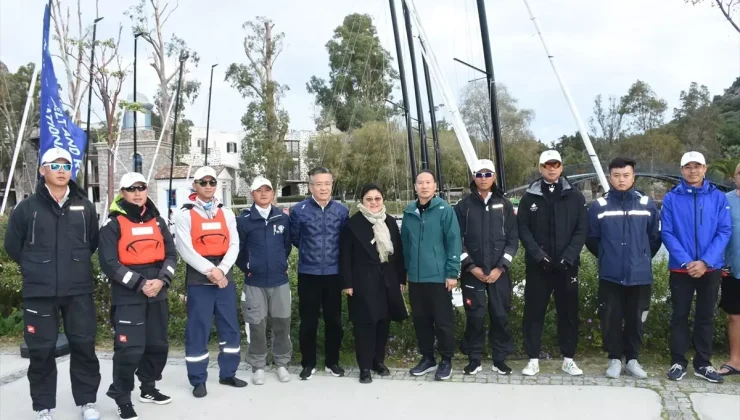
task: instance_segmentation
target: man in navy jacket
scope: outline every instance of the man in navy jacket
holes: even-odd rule
[[[299,249],[298,274],[298,288],[300,324],[299,331],[299,343],[302,356],[300,378],[305,381],[311,378],[317,364],[316,351],[319,315],[323,312],[325,327],[325,371],[333,376],[339,377],[344,376],[344,371],[339,365],[339,351],[343,334],[341,320],[341,299],[342,287],[339,276],[339,242],[340,234],[348,219],[348,209],[340,203],[331,200],[333,177],[327,168],[314,168],[309,173],[309,186],[312,196],[294,206],[291,211],[290,218],[292,244]]]
[[[255,178],[251,186],[251,193],[254,203],[250,209],[245,211],[237,219],[237,229],[240,241],[240,251],[236,263],[245,274],[242,296],[242,314],[248,330],[249,344],[246,360],[252,367],[254,385],[262,385],[265,381],[265,369],[268,350],[266,330],[267,316],[271,318],[272,349],[275,363],[278,367],[276,373],[280,382],[290,382],[290,376],[287,367],[292,355],[292,345],[290,337],[291,303],[291,294],[288,276],[288,258],[292,249],[289,217],[279,208],[271,205],[274,198],[274,191],[270,181],[260,176]]]
[[[586,243],[587,249],[599,259],[599,312],[604,346],[610,360],[606,373],[609,378],[619,378],[622,370],[622,356],[627,364],[625,370],[629,375],[642,379],[647,378],[647,374],[637,362],[643,334],[643,326],[649,309],[652,283],[652,258],[661,247],[660,216],[654,200],[634,189],[634,176],[635,160],[618,157],[609,163],[609,181],[611,190],[592,204],[589,210],[589,233]]]
[[[728,201],[724,194],[704,178],[707,169],[704,156],[698,152],[687,152],[681,159],[682,182],[664,196],[662,212],[662,239],[669,253],[670,286],[672,307],[671,340],[672,365],[667,376],[672,380],[680,380],[685,376],[688,362],[685,356],[690,342],[688,319],[695,291],[696,299],[693,338],[696,355],[693,361],[695,375],[711,382],[720,383],[724,380],[713,368],[710,362],[714,328],[714,312],[717,302],[724,262],[724,252],[731,236],[732,226]]]

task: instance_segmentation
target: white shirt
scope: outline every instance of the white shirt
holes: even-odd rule
[[[323,211],[325,209],[326,205],[322,206],[318,200],[314,199],[316,198],[312,196],[312,200],[313,198],[314,200],[319,206],[322,210]],[[327,200],[327,204],[328,206],[328,202]],[[329,201],[331,201],[330,199]]]
[[[255,205],[255,207],[258,211],[262,218],[264,218],[266,221],[269,217],[269,215],[271,211],[271,206],[269,206],[265,209],[258,205]]]
[[[482,199],[483,199],[485,204],[487,205],[489,201],[492,196],[492,193],[490,192],[487,193],[486,197],[482,197],[484,196],[479,192],[479,195],[480,193]]]
[[[44,184],[47,189],[52,197],[56,200],[60,208],[65,204],[69,197],[70,191],[69,186],[66,187],[66,191],[62,199],[58,200],[56,198],[47,184]]]

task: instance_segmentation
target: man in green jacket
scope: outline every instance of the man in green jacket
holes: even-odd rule
[[[408,275],[411,310],[422,360],[409,372],[413,375],[420,376],[436,370],[435,380],[445,380],[450,378],[452,366],[451,362],[454,352],[454,314],[451,299],[451,292],[457,285],[461,267],[460,258],[462,247],[459,225],[453,208],[444,200],[434,196],[437,186],[435,177],[431,171],[423,170],[416,177],[415,188],[418,198],[405,209],[402,222],[402,239],[405,262]],[[442,359],[438,367],[435,358],[434,351],[435,335],[438,342],[438,348]]]

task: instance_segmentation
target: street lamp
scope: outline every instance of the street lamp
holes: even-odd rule
[[[87,122],[86,127],[87,140],[85,150],[84,169],[85,167],[84,186],[85,190],[87,190],[89,200],[93,201],[92,191],[88,189],[91,169],[89,162],[90,131],[91,110],[91,106],[93,86],[94,62],[96,41],[97,23],[101,21],[104,17],[99,17],[94,20],[92,42],[91,46],[90,71],[88,94]]]
[[[133,117],[133,150],[134,172],[142,173],[142,159],[140,159],[137,150],[137,116],[138,112],[136,108],[134,108]],[[145,33],[143,32],[138,32],[134,34],[134,59],[133,98],[134,105],[138,104],[137,99],[137,50],[138,38]]]
[[[205,143],[205,155],[204,166],[208,166],[208,148],[209,136],[210,118],[211,104],[212,88],[214,68],[219,65],[214,63],[211,67],[210,83],[209,90],[209,95],[207,121],[207,127]]]

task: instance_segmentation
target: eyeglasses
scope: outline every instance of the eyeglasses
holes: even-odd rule
[[[543,168],[550,169],[556,169],[560,168],[561,164],[560,162],[547,162],[541,165]]]
[[[366,197],[364,200],[368,202],[374,202],[379,203],[383,201],[383,198],[380,196],[376,197]]]
[[[61,169],[68,172],[71,171],[72,165],[67,163],[68,164],[56,163],[47,163],[42,166],[50,167],[49,168],[54,171],[58,171]]]
[[[132,193],[136,191],[143,192],[147,190],[147,186],[145,185],[140,185],[138,186],[132,186],[124,188],[125,191],[131,193]]]
[[[493,177],[493,173],[491,172],[477,172],[475,175],[476,178],[491,178]]]
[[[201,180],[196,182],[202,187],[210,186],[215,187],[217,184],[217,180],[209,180],[211,181],[205,180]]]

